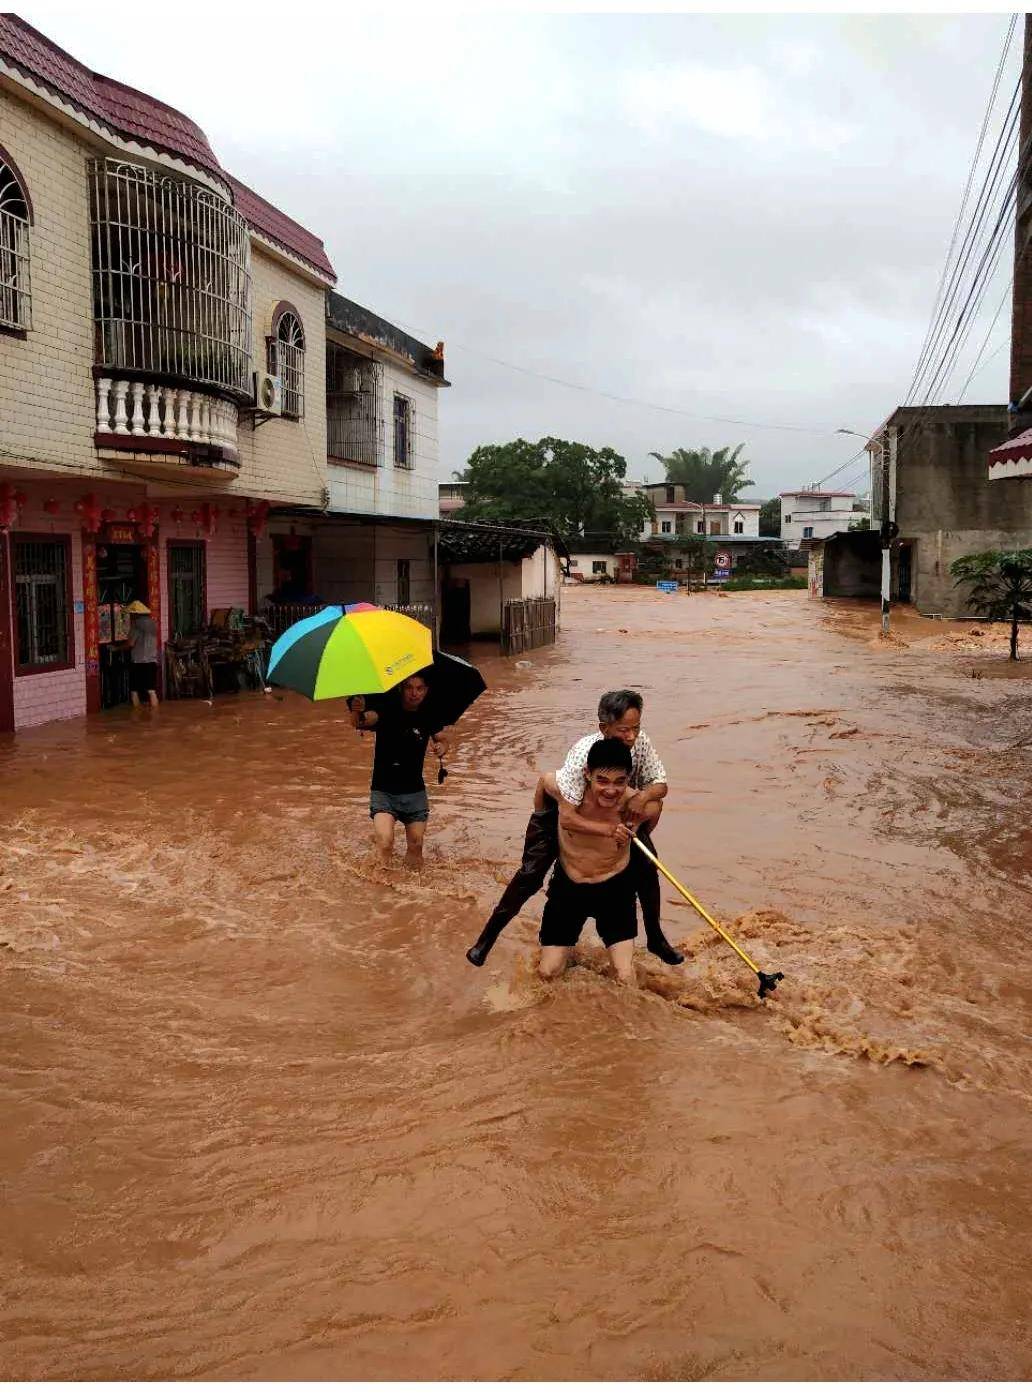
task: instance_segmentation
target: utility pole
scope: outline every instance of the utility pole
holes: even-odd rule
[[[1032,119],[1032,14],[1025,14],[1020,113],[1012,306],[1012,328],[1009,403],[1012,416],[1011,427],[1013,435],[1032,426],[1032,290]]]

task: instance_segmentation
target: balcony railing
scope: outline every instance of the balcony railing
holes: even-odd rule
[[[291,626],[301,620],[317,614],[324,609],[324,605],[280,603],[269,603],[265,608],[264,614],[270,628],[270,636],[274,641]],[[433,632],[435,631],[436,609],[432,602],[403,605],[387,605],[382,608],[406,615],[419,621]]]
[[[190,447],[214,447],[230,458],[236,458],[238,410],[233,403],[205,392],[152,384],[120,377],[100,377],[96,382],[97,400],[96,430],[98,438],[115,438],[97,442],[124,449],[166,450],[170,453],[190,453]]]

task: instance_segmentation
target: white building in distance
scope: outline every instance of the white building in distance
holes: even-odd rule
[[[836,533],[848,531],[851,521],[859,516],[854,510],[855,492],[822,490],[817,484],[791,492],[780,493],[781,511],[781,538],[790,550],[806,549],[812,541],[825,539]]]

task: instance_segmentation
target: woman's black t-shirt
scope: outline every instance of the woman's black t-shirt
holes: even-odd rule
[[[429,740],[440,727],[436,723],[431,701],[428,697],[417,710],[408,713],[396,699],[367,702],[368,710],[377,712],[377,721],[374,728],[375,748],[371,788],[391,794],[419,793],[424,791],[423,766]]]

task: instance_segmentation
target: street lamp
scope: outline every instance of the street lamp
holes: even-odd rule
[[[871,438],[868,433],[863,433],[847,428],[838,428],[835,434],[853,435],[865,440],[868,450],[872,447],[878,451],[881,482],[881,499],[880,512],[882,555],[881,578],[881,631],[884,637],[889,634],[889,626],[891,595],[891,544],[895,529],[890,517],[891,505],[888,470],[885,459],[885,444],[883,440]]]

